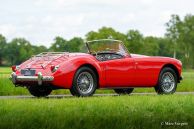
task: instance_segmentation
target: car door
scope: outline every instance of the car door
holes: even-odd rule
[[[136,75],[134,79],[135,85],[136,86],[141,86],[145,87],[145,86],[149,87],[151,86],[155,86],[157,82],[160,70],[161,64],[159,61],[154,61],[154,58],[145,58],[141,57],[143,58],[134,58],[136,70]]]
[[[133,81],[135,73],[135,66],[133,58],[129,57],[124,57],[119,59],[107,60],[105,63],[105,67],[106,79],[106,83],[107,87],[123,87],[132,86],[134,85],[134,81]]]

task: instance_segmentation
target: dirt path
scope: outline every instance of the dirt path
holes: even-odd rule
[[[20,96],[0,96],[0,99],[6,99],[17,98],[21,99],[30,98],[37,98],[29,95],[22,95]],[[69,98],[74,97],[72,95],[68,94],[64,95],[50,95],[47,97],[45,98]],[[158,95],[155,93],[133,93],[130,95]],[[94,96],[118,96],[118,94],[94,94]],[[194,92],[177,92],[174,94],[186,95],[190,94],[194,95]]]

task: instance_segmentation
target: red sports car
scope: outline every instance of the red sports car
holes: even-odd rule
[[[78,53],[56,52],[52,52],[42,53],[34,56],[20,65],[18,66],[12,66],[13,73],[11,75],[11,79],[13,83],[17,86],[21,86],[26,87],[32,95],[39,97],[46,96],[50,94],[52,90],[59,89],[70,89],[71,94],[77,96],[90,96],[94,93],[96,89],[114,89],[115,92],[119,94],[130,94],[133,90],[135,88],[145,87],[146,88],[154,87],[158,94],[169,94],[174,93],[177,87],[177,83],[179,83],[182,78],[181,75],[182,65],[181,61],[173,58],[163,57],[157,57],[134,54],[130,54],[125,47],[122,42],[117,40],[104,39],[102,40],[97,40],[86,42],[86,45],[88,49],[88,53]]]

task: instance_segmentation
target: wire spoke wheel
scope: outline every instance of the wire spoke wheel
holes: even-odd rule
[[[84,72],[80,73],[77,79],[77,83],[78,89],[81,93],[85,94],[90,93],[94,85],[94,80],[92,76],[89,72]]]
[[[172,94],[176,91],[177,85],[177,81],[178,75],[176,73],[174,69],[167,67],[166,67],[162,69],[159,77],[157,86],[154,87],[156,92],[159,94]]]
[[[161,82],[161,85],[164,91],[168,92],[172,91],[175,86],[175,80],[173,74],[169,72],[167,72],[163,74]]]
[[[80,96],[83,97],[92,96],[97,88],[98,85],[97,74],[93,69],[85,66],[84,66],[80,68],[76,71],[76,72],[74,76],[73,82],[73,86],[71,87],[70,91],[72,95],[80,97]]]

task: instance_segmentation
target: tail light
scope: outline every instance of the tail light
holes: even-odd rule
[[[19,66],[13,65],[12,67],[12,71],[15,72],[19,69]]]
[[[52,72],[54,72],[60,67],[58,66],[50,65],[52,66],[50,68]]]

